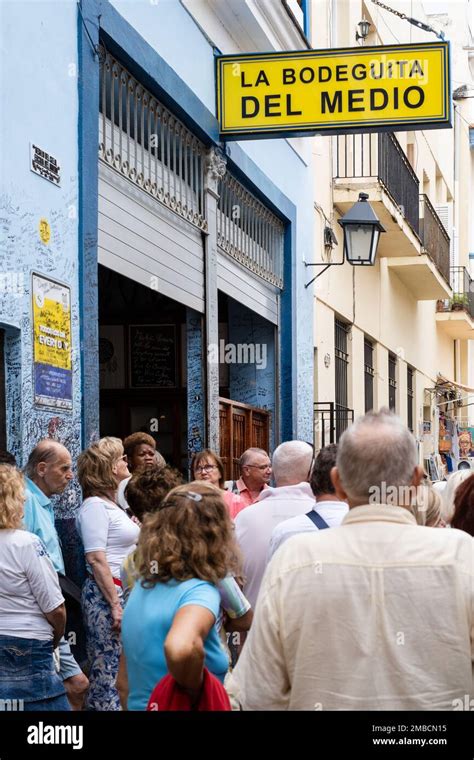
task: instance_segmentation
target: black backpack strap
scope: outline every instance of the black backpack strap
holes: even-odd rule
[[[330,527],[324,519],[314,510],[309,511],[306,515],[313,523],[316,527],[320,530],[326,529]]]

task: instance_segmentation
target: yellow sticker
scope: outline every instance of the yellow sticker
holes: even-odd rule
[[[46,218],[41,218],[39,224],[39,233],[41,241],[45,244],[49,243],[51,235],[51,228],[49,223]]]

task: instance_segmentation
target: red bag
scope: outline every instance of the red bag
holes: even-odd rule
[[[150,697],[147,707],[147,711],[190,711],[192,707],[189,695],[181,689],[174,678],[168,674],[157,683]],[[230,711],[231,707],[229,698],[225,689],[221,682],[205,668],[203,676],[203,685],[201,694],[195,710],[200,711]]]

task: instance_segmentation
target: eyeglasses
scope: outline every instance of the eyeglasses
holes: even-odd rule
[[[271,464],[268,464],[264,465],[245,465],[243,466],[256,468],[263,472],[263,471],[267,470],[271,470],[272,468]]]
[[[120,457],[119,457],[117,461],[119,462],[122,461],[127,461],[128,459],[128,458],[127,454],[125,454]]]
[[[204,466],[199,466],[195,467],[195,472],[198,473],[200,472],[205,473],[210,473],[212,470],[217,468],[217,465],[202,465]]]

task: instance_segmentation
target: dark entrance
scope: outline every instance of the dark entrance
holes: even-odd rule
[[[155,437],[158,449],[169,463],[187,473],[186,355],[185,337],[186,307],[155,291],[99,265],[100,434],[123,438],[133,432],[144,431]]]

